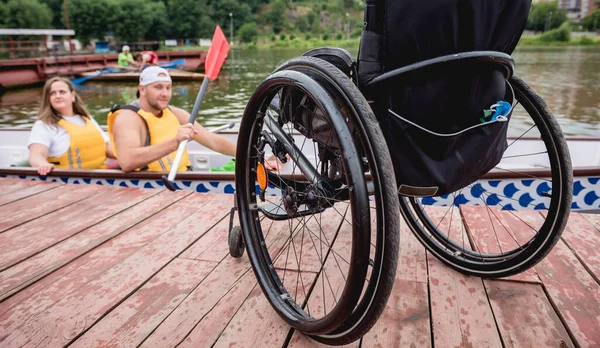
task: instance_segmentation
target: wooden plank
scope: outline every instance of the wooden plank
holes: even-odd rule
[[[178,200],[184,197],[184,195],[158,190],[145,190],[151,193],[159,193],[142,202],[66,240],[0,273],[0,301],[65,265],[122,233],[133,226],[139,223]]]
[[[87,228],[110,217],[158,192],[151,190],[111,187],[105,187],[103,191],[79,202],[74,205],[63,208],[26,223],[0,234],[0,253],[4,257],[0,261],[0,270],[3,270],[78,233]]]
[[[50,190],[56,187],[65,185],[61,183],[40,182],[36,182],[36,184],[25,187],[9,193],[4,194],[0,196],[0,206],[14,202],[37,194],[43,192]]]
[[[566,329],[546,296],[541,286],[537,284],[487,280],[485,282],[489,297],[503,341],[505,347],[534,347],[538,346],[549,347],[574,347]]]
[[[572,252],[563,242],[559,241],[547,257],[535,267],[553,306],[557,309],[562,320],[567,326],[575,345],[590,347],[600,346],[600,315],[600,286],[582,265]],[[519,215],[525,222],[531,222],[535,217],[529,214]]]
[[[494,207],[470,206],[461,206],[467,230],[476,245],[476,250],[485,253],[492,253],[505,252],[512,250],[529,241],[534,233],[532,227],[536,228],[540,226],[544,221],[541,215],[536,211],[523,211],[513,212],[502,211]],[[534,267],[511,277],[504,278],[510,280],[539,283],[540,281],[536,273],[536,268]],[[527,224],[521,217],[526,215],[529,219]]]
[[[297,331],[294,331],[293,335],[287,347],[290,348],[318,348],[331,347],[331,345],[324,344],[320,343],[306,335],[303,334]],[[349,344],[337,346],[335,347],[352,348],[356,348],[360,347],[360,339],[356,341]]]
[[[214,345],[215,348],[224,347],[274,347],[281,346],[285,340],[290,330],[289,325],[277,315],[264,295],[259,286],[257,286],[251,292],[247,299],[233,317]]]
[[[133,255],[77,290],[62,297],[59,301],[43,312],[32,317],[25,323],[11,332],[5,340],[6,344],[19,346],[27,342],[28,344],[63,345],[67,344],[91,326],[115,305],[128,296],[208,230],[214,224],[224,217],[223,210],[232,203],[222,195],[191,195],[179,202],[183,205],[194,207],[205,206],[204,210],[187,218],[171,228]],[[56,329],[48,330],[47,326],[50,322]],[[159,223],[155,223],[152,228],[158,228]]]
[[[488,301],[484,286],[480,278],[463,275],[444,265],[433,256],[428,255],[430,281],[429,285],[434,346],[441,347],[500,347],[502,343],[495,324],[492,310]]]
[[[587,214],[582,214],[583,218],[586,219],[600,234],[600,214],[593,214],[589,213]]]
[[[566,227],[562,235],[562,239],[571,250],[585,266],[595,279],[600,283],[600,253],[597,251],[600,250],[600,233],[594,233],[594,228],[581,214],[575,213],[571,213]]]
[[[189,335],[191,335],[191,342],[215,342],[219,335],[209,334],[205,331],[198,332],[198,328],[208,326],[215,326],[220,327],[212,333],[221,333],[232,316],[223,317],[224,313],[228,313],[237,310],[254,286],[255,282],[254,273],[250,271],[250,264],[246,254],[238,259],[227,257],[228,249],[222,248],[221,256],[223,260],[215,269],[164,322],[141,346],[146,347],[175,347]],[[282,249],[283,245],[288,241],[289,227],[288,221],[271,221],[270,223],[264,222],[263,232],[266,236],[269,249],[275,252]],[[226,219],[207,234],[206,244],[213,243],[210,234],[219,233],[220,229],[227,228],[228,220]],[[204,324],[205,317],[214,311],[220,314],[215,317],[211,314],[210,320]],[[206,250],[206,246],[198,245],[195,250]],[[203,237],[195,244],[202,244]],[[229,301],[222,302],[226,295]],[[237,285],[241,283],[245,283],[241,288]],[[207,336],[200,339],[198,335]]]
[[[71,345],[70,347],[133,347],[137,346],[167,317],[218,263],[213,262],[179,259],[175,259],[141,288],[111,312]]]
[[[372,329],[363,338],[361,347],[431,347],[431,337],[429,308],[427,296],[427,284],[420,282],[396,279],[390,298],[383,313]]]
[[[156,330],[161,332],[154,335],[140,347],[174,347],[172,346],[193,348],[200,347],[212,347],[232,318],[242,305],[252,291],[259,288],[256,281],[254,273],[248,268],[238,281],[234,283],[233,287],[221,297],[211,310],[203,316],[201,320],[194,326],[190,325],[186,323],[186,328],[192,331],[187,334],[178,335],[178,331],[183,331],[179,327],[175,330],[176,338],[168,334],[166,327],[173,328],[172,323],[162,325]],[[250,261],[247,260],[239,259],[241,263],[246,263]],[[183,339],[181,343],[177,345],[177,343]]]
[[[600,304],[600,287],[593,277],[587,272],[568,248],[560,241],[548,256],[542,261],[537,269],[552,302],[559,311],[561,316],[566,323],[575,340],[576,345],[591,347],[600,346]]]
[[[94,195],[105,189],[105,186],[95,185],[64,185],[12,203],[0,206],[0,233],[13,227],[35,219],[41,216],[68,206]]]
[[[202,203],[192,206],[180,201],[175,204],[166,208],[151,218],[146,220],[105,243],[97,248],[62,267],[0,303],[0,343],[9,332],[25,322],[37,313],[44,311],[67,295],[76,291],[133,255],[141,249],[159,237],[179,222],[202,208]],[[170,204],[192,194],[188,191],[178,191],[165,196],[162,202],[166,205]],[[172,200],[167,199],[172,196]]]
[[[226,218],[195,243],[189,247],[186,251],[179,256],[181,258],[208,261],[221,262],[225,256],[229,253],[228,237],[229,229],[229,217]],[[239,225],[236,218],[236,225]]]
[[[28,180],[17,178],[10,178],[0,177],[0,194],[4,194],[19,189],[34,185],[38,182],[35,181]]]

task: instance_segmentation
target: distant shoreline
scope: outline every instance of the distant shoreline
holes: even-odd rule
[[[283,41],[278,37],[275,41],[264,39],[260,40],[256,43],[245,44],[235,43],[232,48],[236,49],[251,50],[257,49],[262,50],[295,49],[309,49],[328,46],[345,48],[349,50],[357,50],[360,42],[360,38],[337,40],[325,40],[314,38],[309,39],[294,37],[291,40],[288,35]],[[600,35],[592,36],[572,36],[570,41],[566,42],[558,41],[550,41],[548,42],[539,40],[541,35],[526,35],[521,37],[517,47],[550,47],[555,46],[559,47],[572,46],[587,46],[596,47],[600,46]],[[186,50],[208,49],[208,47],[193,46],[182,48]]]

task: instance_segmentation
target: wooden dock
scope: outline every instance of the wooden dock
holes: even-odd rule
[[[256,282],[247,258],[234,259],[229,256],[227,242],[228,214],[234,196],[85,185],[71,185],[0,178],[0,347],[234,347],[314,347],[320,345],[291,329],[273,311]],[[573,213],[561,240],[548,257],[531,270],[509,279],[487,280],[462,275],[443,265],[424,250],[403,224],[401,232],[401,250],[395,286],[386,310],[372,331],[349,347],[600,347],[600,215]]]

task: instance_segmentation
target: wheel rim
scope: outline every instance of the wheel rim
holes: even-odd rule
[[[313,188],[309,191],[306,186],[294,185],[306,190],[283,191],[278,198],[270,198],[267,194],[264,204],[256,194],[256,164],[260,161],[256,144],[262,139],[261,133],[265,125],[261,117],[265,115],[269,101],[285,86],[290,86],[290,75],[305,84],[292,86],[303,91],[317,107],[330,113],[335,112],[321,104],[320,98],[315,98],[316,92],[307,90],[314,87],[306,75],[299,73],[282,72],[271,76],[255,93],[249,104],[241,126],[250,130],[244,137],[240,131],[241,144],[248,144],[244,150],[245,158],[236,170],[236,186],[244,188],[238,196],[238,207],[250,258],[262,288],[272,305],[283,318],[301,331],[313,334],[326,333],[336,328],[351,313],[361,294],[354,287],[362,289],[368,266],[369,236],[359,232],[369,228],[369,214],[367,190],[362,172],[351,169],[360,166],[354,145],[350,142],[337,141],[325,145],[339,148],[339,171],[353,184],[349,194],[349,202],[341,202],[334,198],[327,207],[319,199],[324,193]],[[350,134],[342,118],[336,119],[327,118],[328,113],[323,113],[330,129],[337,129],[338,134]],[[296,183],[307,178],[299,173],[292,159],[291,172],[284,176]],[[313,164],[318,168],[329,167],[337,159],[321,160],[317,153]],[[317,144],[311,145],[314,150],[324,141],[315,137],[304,136],[304,144],[298,146],[307,150],[306,141],[318,139]],[[293,129],[293,122],[282,122],[289,134]],[[312,214],[294,216],[306,211],[308,205]],[[310,193],[317,197],[318,204],[308,198]],[[278,221],[272,217],[286,216],[288,220]],[[327,93],[321,89],[319,93]]]
[[[533,258],[549,251],[564,226],[570,203],[570,192],[568,176],[570,169],[569,154],[562,151],[564,140],[560,134],[552,136],[552,127],[544,104],[527,92],[522,81],[513,80],[517,102],[513,117],[522,118],[529,117],[529,126],[521,129],[509,128],[508,148],[502,162],[494,169],[512,174],[523,174],[525,179],[503,184],[498,180],[484,184],[477,182],[446,197],[447,207],[438,209],[426,205],[436,199],[400,197],[401,211],[416,236],[438,257],[455,268],[485,276],[507,275],[519,272],[535,263]],[[541,172],[516,170],[510,167],[510,160],[543,163],[551,173],[551,177],[542,177]],[[537,186],[538,197],[511,191],[528,183]],[[541,152],[522,145],[534,139],[542,140],[545,148]],[[479,197],[479,208],[472,207],[471,197]],[[514,211],[515,206],[524,210],[518,212]],[[523,152],[517,153],[517,148],[523,148]],[[520,124],[528,124],[526,119]]]

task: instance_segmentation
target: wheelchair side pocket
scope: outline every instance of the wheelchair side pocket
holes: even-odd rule
[[[454,192],[472,183],[497,165],[500,161],[507,146],[506,136],[509,120],[512,114],[514,96],[511,88],[507,88],[507,100],[511,103],[511,107],[505,118],[478,124],[468,127],[456,133],[446,134],[431,131],[399,115],[392,110],[388,110],[387,117],[383,120],[382,129],[390,150],[399,187],[399,194],[410,196],[438,196]]]
[[[382,73],[382,43],[383,39],[382,35],[364,29],[361,36],[358,58],[358,72],[359,86],[363,85]]]

